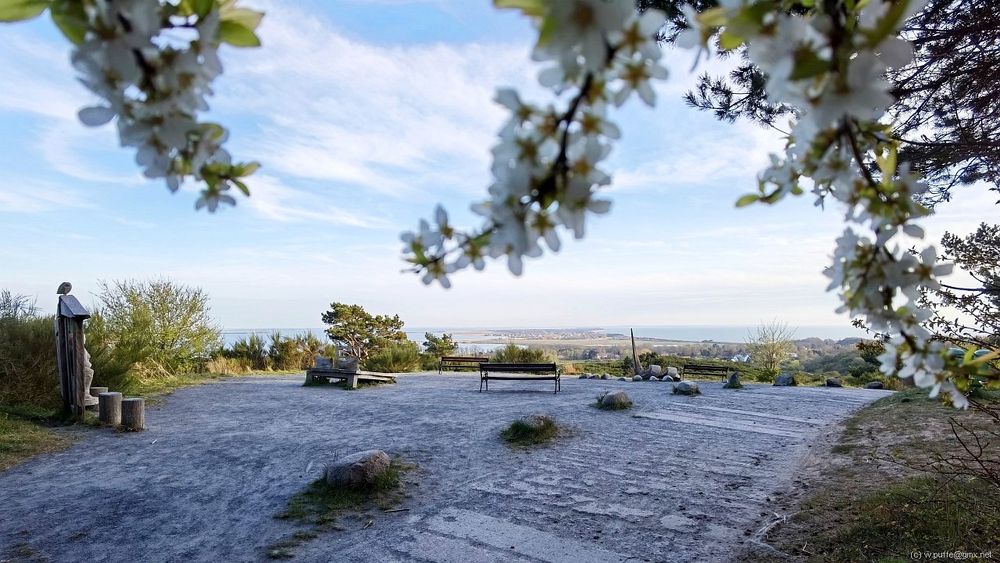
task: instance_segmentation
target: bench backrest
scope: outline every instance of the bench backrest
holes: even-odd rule
[[[441,356],[440,359],[441,362],[475,362],[479,363],[488,362],[489,358],[487,357],[458,356],[457,356]]]
[[[692,371],[713,372],[727,372],[735,369],[727,366],[710,365],[702,364],[685,364],[682,368],[684,372]]]
[[[557,371],[557,365],[554,363],[481,363],[480,367],[482,371],[511,372],[523,371],[530,372]]]

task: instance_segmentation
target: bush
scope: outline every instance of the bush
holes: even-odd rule
[[[0,403],[9,404],[31,404],[51,408],[58,407],[61,403],[55,353],[54,317],[14,316],[3,316],[4,312],[0,310]]]
[[[384,346],[377,352],[368,357],[364,362],[364,369],[380,372],[391,373],[400,373],[416,371],[421,368],[421,352],[416,343],[407,340],[402,342],[395,342]]]
[[[251,333],[248,337],[237,340],[228,351],[224,352],[225,357],[241,361],[247,365],[252,370],[266,370],[269,366],[269,350],[264,341],[260,336],[255,333]]]
[[[494,351],[491,357],[491,361],[497,363],[542,363],[555,361],[552,354],[543,349],[528,347],[521,347],[515,344],[511,343]]]
[[[142,379],[194,372],[201,366],[220,341],[219,330],[211,323],[208,295],[199,288],[183,285],[164,279],[147,281],[126,280],[100,283],[99,304],[95,313],[100,327],[92,330],[101,343],[120,365],[138,359],[129,371],[130,376]]]

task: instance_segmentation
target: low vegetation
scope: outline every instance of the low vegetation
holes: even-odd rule
[[[402,476],[414,467],[394,458],[389,468],[372,486],[364,487],[331,486],[323,477],[313,481],[289,500],[284,510],[274,516],[279,519],[288,520],[309,526],[309,530],[300,530],[268,547],[265,555],[272,559],[284,559],[293,557],[295,548],[323,533],[345,530],[337,519],[348,513],[361,514],[364,521],[363,528],[371,525],[372,520],[363,512],[374,510],[390,511],[405,498],[405,489]]]
[[[912,389],[881,399],[849,419],[829,459],[811,475],[802,477],[821,486],[788,508],[793,516],[769,533],[766,541],[781,552],[811,561],[887,561],[910,560],[912,553],[921,553],[921,559],[934,560],[933,553],[960,552],[975,554],[985,552],[1000,553],[1000,441],[994,416],[1000,406],[1000,394],[978,390],[976,400],[988,410],[959,412],[926,396],[926,390]],[[756,560],[771,561],[772,555],[764,554]]]
[[[9,415],[0,413],[0,472],[35,455],[61,449],[69,444],[69,439],[57,435],[50,430],[31,422],[9,417]]]
[[[556,438],[560,432],[560,428],[552,417],[541,415],[534,415],[514,421],[500,433],[502,440],[513,446],[531,446],[546,443]]]
[[[533,347],[524,347],[511,343],[494,351],[491,356],[491,361],[498,363],[550,363],[555,362],[555,357],[552,353],[542,349]]]

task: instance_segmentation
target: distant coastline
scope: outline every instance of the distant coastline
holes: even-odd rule
[[[544,328],[514,328],[466,327],[460,328],[438,327],[412,327],[405,330],[408,337],[415,342],[422,343],[425,332],[453,334],[460,345],[480,346],[488,349],[507,342],[537,343],[543,341],[553,344],[591,342],[595,344],[610,343],[628,337],[629,329],[633,327],[637,340],[665,342],[694,342],[742,343],[754,327],[738,325],[727,326],[693,325],[687,326],[664,325],[660,326],[627,326]],[[240,339],[256,334],[266,339],[275,330],[285,336],[312,334],[324,340],[326,336],[323,328],[228,328],[222,330],[223,341],[227,346]],[[859,338],[865,336],[864,332],[851,326],[808,326],[792,327],[795,331],[794,339],[818,338],[838,341],[847,338]]]

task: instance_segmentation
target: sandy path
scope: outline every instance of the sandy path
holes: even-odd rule
[[[744,540],[747,529],[768,507],[767,497],[788,483],[791,471],[821,429],[887,392],[850,389],[751,387],[738,391],[721,390],[721,384],[702,383],[702,397],[671,396],[670,384],[567,379],[559,396],[551,394],[548,382],[518,383],[496,382],[491,392],[478,394],[478,380],[467,375],[401,376],[398,385],[349,392],[332,388],[300,387],[301,378],[237,379],[181,390],[147,412],[148,432],[132,434],[86,429],[80,443],[68,450],[36,458],[0,475],[0,560],[22,557],[54,561],[255,561],[264,559],[265,548],[301,527],[273,518],[289,497],[319,475],[323,462],[360,449],[380,448],[418,465],[403,513],[371,513],[376,523],[366,530],[361,515],[341,518],[345,531],[327,533],[297,549],[297,561],[702,561],[725,560]],[[496,435],[514,417],[537,412],[548,413],[578,432],[544,449],[511,452]],[[601,390],[624,388],[637,403],[632,412],[602,412],[587,406]]]

